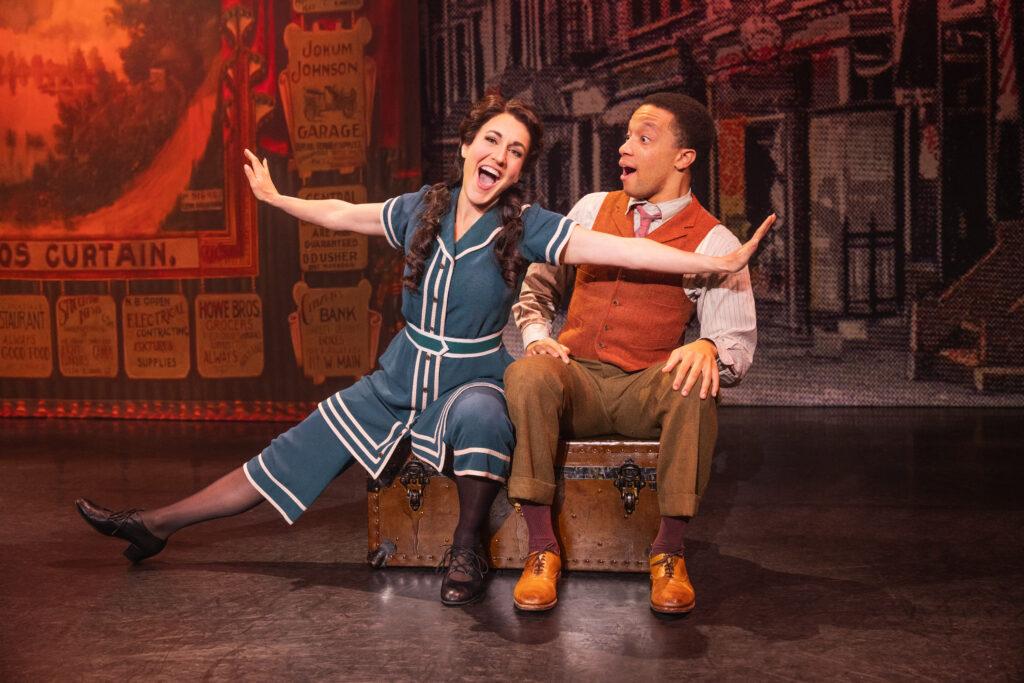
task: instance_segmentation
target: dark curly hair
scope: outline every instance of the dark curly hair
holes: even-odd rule
[[[424,196],[424,208],[419,217],[419,223],[406,256],[407,273],[402,283],[411,290],[417,290],[422,279],[425,264],[440,229],[441,218],[449,209],[452,190],[462,182],[462,159],[457,156],[454,177],[451,181],[434,184]],[[534,164],[542,149],[543,126],[538,116],[527,104],[515,99],[507,99],[497,94],[490,94],[475,103],[461,123],[459,129],[461,144],[470,145],[479,131],[487,121],[503,113],[509,113],[527,128],[530,138],[523,166],[524,172]],[[495,240],[493,249],[505,282],[510,288],[515,287],[527,264],[519,252],[518,246],[523,230],[521,215],[526,193],[520,181],[504,190],[498,201],[502,228]]]

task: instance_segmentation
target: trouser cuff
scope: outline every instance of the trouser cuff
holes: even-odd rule
[[[660,490],[658,492],[659,511],[661,516],[696,516],[700,501],[700,496],[692,493],[673,493]]]
[[[512,475],[508,481],[508,497],[514,500],[519,500],[542,505],[552,505],[554,500],[556,488],[554,484],[537,479]]]

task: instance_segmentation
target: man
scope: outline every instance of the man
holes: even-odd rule
[[[556,605],[561,553],[552,526],[551,506],[555,490],[554,463],[559,433],[576,438],[617,432],[635,438],[660,438],[657,478],[661,525],[650,552],[651,609],[667,614],[692,611],[696,599],[684,563],[684,533],[708,481],[717,429],[716,402],[719,386],[737,383],[751,364],[756,342],[756,318],[748,270],[726,276],[678,277],[646,272],[587,266],[579,268],[566,324],[557,341],[550,337],[550,324],[570,272],[538,264],[529,269],[519,302],[513,309],[527,355],[510,366],[505,376],[508,407],[517,435],[508,495],[521,503],[529,534],[529,556],[514,593],[515,606],[523,610],[543,611]],[[730,231],[700,206],[690,191],[694,165],[705,164],[714,140],[714,123],[698,101],[676,93],[659,93],[646,98],[630,118],[626,140],[619,149],[623,192],[597,192],[580,199],[568,217],[591,229],[651,239],[679,248],[711,255],[727,254],[740,244]],[[694,311],[700,323],[702,338],[676,348]]]

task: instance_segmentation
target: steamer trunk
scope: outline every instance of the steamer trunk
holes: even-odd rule
[[[624,440],[616,438],[561,442],[556,472],[555,529],[561,544],[564,569],[618,572],[648,572],[647,549],[660,525],[656,494],[657,442]],[[377,480],[368,480],[369,562],[375,566],[434,566],[439,562],[445,546],[450,544],[459,512],[455,482],[420,462],[397,454],[393,461],[401,464]],[[524,519],[505,496],[500,494],[490,513],[488,552],[492,568],[522,568],[527,552],[527,530]]]

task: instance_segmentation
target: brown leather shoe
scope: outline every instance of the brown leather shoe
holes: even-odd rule
[[[650,603],[651,609],[658,613],[677,614],[690,612],[695,607],[695,591],[689,579],[685,565],[684,558],[680,555],[668,553],[660,553],[649,558],[651,584]]]
[[[514,589],[514,603],[516,608],[527,611],[544,611],[553,608],[557,601],[557,581],[560,576],[561,561],[559,554],[546,550],[532,552],[528,555],[522,574]]]

